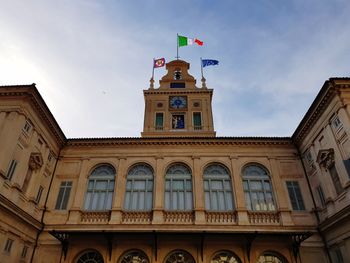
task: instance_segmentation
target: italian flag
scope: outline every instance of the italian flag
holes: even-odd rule
[[[203,44],[203,42],[195,38],[190,38],[183,36],[178,35],[178,45],[179,47],[184,46],[186,46],[196,44],[200,46],[204,45]]]

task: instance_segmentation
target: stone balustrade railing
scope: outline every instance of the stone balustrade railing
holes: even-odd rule
[[[220,224],[236,224],[237,222],[237,216],[236,212],[232,211],[206,211],[205,214],[206,221],[207,223]]]
[[[260,212],[252,211],[248,211],[248,218],[250,223],[253,224],[279,224],[280,222],[280,214],[279,212],[271,211],[263,211],[265,212],[259,211]]]
[[[123,223],[136,224],[147,224],[151,223],[152,219],[152,212],[150,211],[123,211],[122,214],[122,221]]]
[[[188,223],[190,224],[194,222],[194,212],[192,211],[165,211],[163,212],[164,222],[167,223],[177,223],[175,224],[181,223]]]
[[[111,211],[80,211],[81,217],[81,222],[86,223],[108,223],[110,219],[111,213]]]

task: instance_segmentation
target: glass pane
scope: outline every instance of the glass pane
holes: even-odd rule
[[[109,183],[109,188],[107,189],[111,190],[114,190],[114,180],[111,180]]]
[[[211,183],[211,189],[214,190],[221,190],[223,189],[223,185],[222,181],[212,180]]]
[[[180,210],[184,210],[185,208],[185,193],[183,192],[179,192],[178,195],[178,209]]]
[[[178,193],[174,192],[172,194],[172,202],[171,206],[173,207],[170,207],[174,210],[177,210],[178,208],[177,194]]]
[[[225,204],[224,193],[222,192],[218,192],[218,202],[219,200],[218,206],[218,210],[225,210]]]
[[[126,209],[130,209],[130,198],[131,194],[130,192],[126,192],[125,194],[124,207]]]
[[[128,180],[126,186],[126,190],[129,190],[129,192],[132,188],[132,181]]]
[[[224,189],[227,190],[231,191],[231,181],[227,181],[229,180],[225,181],[224,182]]]
[[[144,210],[145,208],[145,192],[139,192],[138,199],[138,205],[137,209]]]
[[[205,180],[204,183],[204,190],[209,190],[209,181]]]
[[[92,190],[94,186],[94,181],[92,180],[90,180],[88,184],[88,190]]]
[[[98,208],[99,210],[103,210],[105,209],[106,193],[104,192],[100,192],[99,195]]]
[[[253,190],[262,190],[262,183],[261,181],[251,180],[250,183],[250,189]]]
[[[233,205],[232,194],[230,192],[226,192],[226,197],[227,205],[226,209],[229,210],[233,210]]]
[[[211,209],[210,205],[210,201],[209,192],[205,192],[205,208],[206,210],[210,210]]]
[[[131,208],[132,210],[136,210],[137,208],[137,204],[138,200],[137,196],[138,197],[136,192],[134,192],[131,197],[132,201],[131,199],[132,204],[131,202]]]
[[[191,210],[193,209],[192,194],[193,193],[188,193],[187,191],[186,196],[186,210]]]
[[[218,210],[218,201],[217,194],[216,192],[212,192],[211,195],[211,206],[212,210]]]
[[[172,188],[175,190],[184,190],[184,183],[183,181],[173,180]]]
[[[152,208],[152,192],[148,192],[146,196],[146,210],[151,210]]]
[[[144,181],[136,181],[135,179],[133,189],[136,190],[145,190],[146,186],[146,182]]]
[[[147,183],[147,189],[148,191],[152,191],[153,189],[153,180],[149,180]]]
[[[168,180],[166,180],[165,185],[165,190],[169,191],[170,189],[170,181]]]
[[[165,194],[165,209],[168,210],[170,209],[170,194],[171,193],[167,192]]]
[[[252,207],[252,205],[249,193],[245,192],[245,196],[246,204],[247,209],[253,210]]]
[[[103,190],[107,189],[107,181],[96,181],[95,189],[99,190]]]
[[[192,181],[188,180],[186,180],[186,190],[188,191],[192,191]]]
[[[63,195],[65,189],[62,187],[61,187],[59,191],[59,192],[56,203],[55,209],[62,209],[61,207],[62,203]]]
[[[89,208],[91,200],[91,193],[88,192],[86,195],[85,200],[85,204],[84,208],[85,210],[89,210],[91,208]]]
[[[91,205],[91,209],[93,210],[97,210],[98,198],[98,193],[94,193],[92,197]]]
[[[112,207],[112,202],[113,194],[114,193],[110,192],[107,194],[106,209],[111,209]]]
[[[248,186],[248,181],[244,180],[243,182],[243,186],[244,190],[248,190],[249,189]]]
[[[265,190],[267,190],[271,191],[271,185],[269,181],[265,181],[264,184]]]
[[[67,207],[68,202],[70,194],[71,188],[66,188],[65,195],[64,195],[62,204],[61,209],[65,210]]]

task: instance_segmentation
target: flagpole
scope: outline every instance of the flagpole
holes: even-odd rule
[[[178,48],[179,45],[178,40],[179,42],[178,38],[179,40],[178,34],[177,32],[177,54],[176,58],[179,59],[178,50],[179,46]]]
[[[152,79],[154,79],[154,68],[155,58],[153,58],[152,72]]]
[[[203,73],[203,68],[202,57],[200,58],[201,62],[201,72],[202,78],[204,78]]]

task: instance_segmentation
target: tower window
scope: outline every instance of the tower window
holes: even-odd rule
[[[201,113],[199,112],[194,112],[193,115],[193,122],[194,130],[202,130],[202,124]]]
[[[4,252],[9,253],[10,253],[14,240],[13,240],[9,238],[8,238],[5,245],[4,250]]]
[[[156,113],[155,128],[157,130],[163,130],[164,124],[164,117],[163,113]]]

